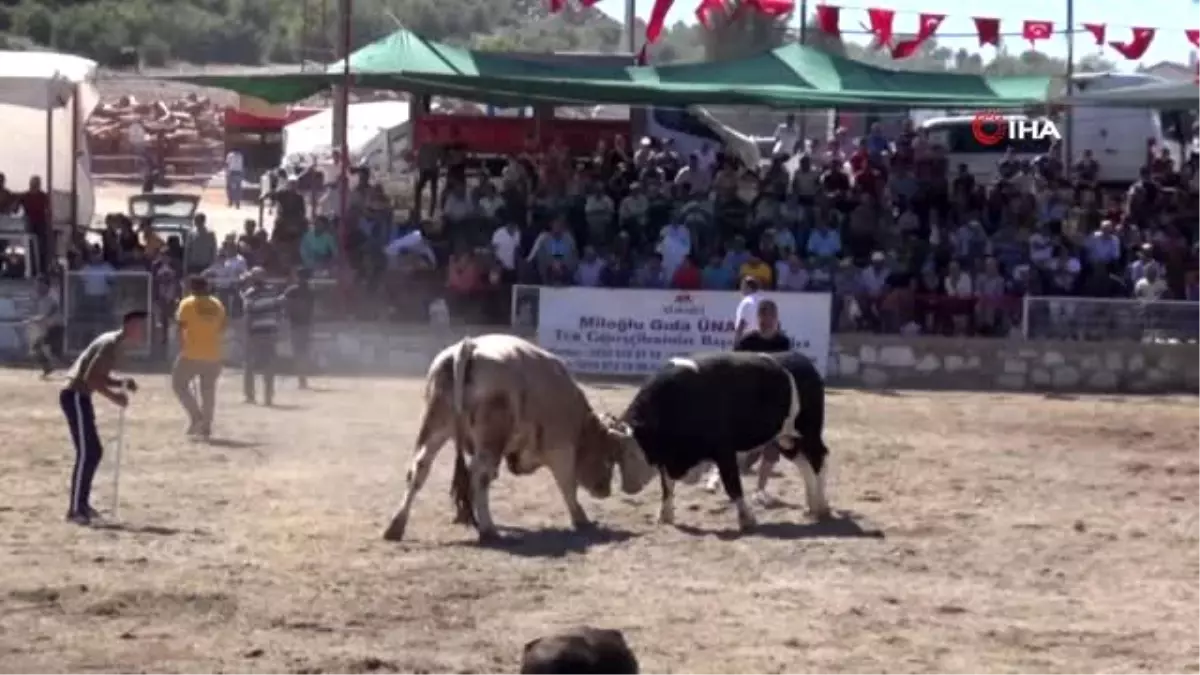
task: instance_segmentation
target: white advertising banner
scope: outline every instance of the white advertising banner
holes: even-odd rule
[[[537,344],[564,359],[574,372],[599,375],[646,374],[657,370],[671,357],[732,349],[736,310],[742,295],[732,291],[691,291],[565,287],[519,287],[514,290],[514,322],[536,326]],[[764,293],[760,295],[777,303],[782,329],[793,339],[793,348],[811,358],[821,374],[825,375],[830,347],[831,297],[824,293]]]

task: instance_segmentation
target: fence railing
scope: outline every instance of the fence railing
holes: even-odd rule
[[[1145,342],[1196,342],[1200,334],[1200,302],[1166,300],[1150,301],[1137,299],[1040,296],[1026,296],[1024,300],[1022,315],[1023,335],[1027,339]]]

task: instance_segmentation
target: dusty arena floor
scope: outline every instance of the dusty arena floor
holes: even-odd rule
[[[680,489],[679,529],[655,527],[658,486],[634,498],[582,502],[608,534],[589,540],[564,531],[566,514],[548,476],[503,477],[493,492],[497,522],[512,526],[515,543],[481,549],[468,529],[452,525],[447,489],[451,452],[445,451],[414,511],[405,544],[386,544],[379,536],[398,504],[421,406],[419,380],[330,380],[308,393],[285,381],[273,411],[242,404],[236,371],[222,381],[216,443],[184,442],[181,415],[161,376],[148,377],[129,414],[121,487],[121,522],[108,529],[82,529],[63,523],[71,455],[53,384],[40,382],[30,371],[0,371],[0,561],[0,671],[238,672],[515,672],[526,640],[582,622],[624,629],[646,672],[1197,671],[1197,403],[1194,398],[1050,399],[1038,396],[831,392],[827,440],[835,455],[831,498],[847,519],[818,527],[797,507],[760,512],[764,525],[758,536],[732,537],[733,514],[700,487]],[[613,411],[628,399],[629,387],[591,386],[593,399]],[[771,487],[789,503],[802,503],[802,485],[793,469]],[[113,443],[109,443],[94,505],[109,508]],[[112,440],[116,429],[114,407],[99,401],[101,436]]]

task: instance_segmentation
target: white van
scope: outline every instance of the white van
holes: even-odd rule
[[[757,141],[725,125],[699,106],[692,106],[686,109],[668,108],[645,108],[641,135],[662,139],[671,139],[676,151],[684,158],[693,153],[699,154],[706,145],[716,149],[724,148],[726,152],[738,157],[747,168],[758,168],[762,159]]]
[[[1157,146],[1168,148],[1178,163],[1182,158],[1182,145],[1172,135],[1185,126],[1185,121],[1175,119],[1176,114],[1143,108],[1076,107],[1070,131],[1060,115],[1057,123],[1061,133],[1071,133],[1071,147],[1077,159],[1085,149],[1091,149],[1101,167],[1101,181],[1107,183],[1129,184],[1138,178],[1140,168],[1145,164],[1147,140],[1152,138]],[[964,163],[980,180],[989,180],[996,171],[998,162],[1010,147],[1018,159],[1029,161],[1049,150],[1053,138],[1008,140],[987,147],[976,141],[972,132],[973,115],[929,118],[921,122],[920,128],[928,132],[931,141],[941,144],[947,149],[952,168]],[[1073,78],[1076,92],[1095,91],[1141,85],[1162,80],[1145,74],[1101,73],[1078,74]],[[1024,115],[1008,115],[1005,119],[1030,119]]]

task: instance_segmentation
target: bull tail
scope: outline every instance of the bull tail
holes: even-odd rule
[[[468,370],[475,347],[474,341],[468,336],[460,342],[453,358],[452,377],[452,414],[454,429],[454,439],[456,456],[453,476],[451,484],[451,496],[456,509],[455,523],[475,525],[474,507],[471,489],[471,480],[465,457],[468,441],[467,435],[465,391]]]

